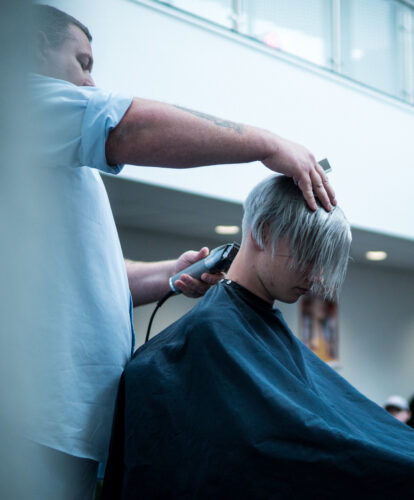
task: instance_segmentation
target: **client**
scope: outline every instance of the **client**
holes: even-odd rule
[[[272,176],[255,187],[245,202],[241,248],[225,280],[209,291],[192,310],[138,350],[126,369],[121,384],[110,454],[104,485],[104,499],[255,499],[396,498],[398,494],[411,492],[414,485],[414,432],[361,394],[315,355],[291,333],[279,310],[271,308],[275,299],[292,304],[304,293],[313,292],[332,298],[337,294],[346,273],[351,237],[349,224],[338,206],[329,213],[320,207],[315,213],[308,209],[300,191],[291,179],[283,176]]]

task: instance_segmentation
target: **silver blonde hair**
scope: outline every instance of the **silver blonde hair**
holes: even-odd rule
[[[328,212],[319,205],[315,212],[308,207],[299,188],[295,184],[291,178],[281,175],[274,175],[260,182],[250,193],[244,202],[244,215],[242,224],[243,241],[250,233],[260,248],[264,248],[266,244],[270,244],[274,256],[277,252],[278,242],[282,239],[286,239],[290,247],[290,267],[296,270],[309,272],[312,283],[311,291],[326,298],[335,299],[345,277],[349,258],[350,247],[352,239],[350,225],[341,209],[337,206]]]

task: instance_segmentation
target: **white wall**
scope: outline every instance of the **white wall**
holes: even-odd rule
[[[414,182],[414,171],[412,150],[413,108],[399,104],[319,71],[309,71],[240,42],[234,37],[223,36],[128,0],[103,0],[86,2],[82,0],[54,0],[54,4],[78,17],[90,27],[94,36],[93,47],[96,61],[94,75],[98,84],[104,88],[180,104],[231,119],[264,127],[308,146],[318,158],[328,157],[335,169],[331,176],[340,202],[352,224],[359,227],[414,238],[412,186]],[[155,183],[238,201],[242,200],[250,188],[268,172],[263,167],[241,166],[236,167],[226,166],[182,172],[128,167],[123,174]]]
[[[351,265],[343,290],[340,305],[340,349],[341,367],[338,371],[361,391],[379,403],[383,403],[388,396],[395,393],[409,397],[414,394],[414,309],[413,305],[414,289],[414,273],[400,270],[380,269],[376,266]]]
[[[409,398],[414,392],[414,309],[412,303],[414,295],[414,273],[379,268],[373,265],[364,266],[351,264],[340,299],[339,310],[340,361],[338,371],[343,376],[362,392],[379,404],[383,403],[389,395],[397,393]],[[146,260],[170,258],[189,248],[196,249],[209,242],[174,236],[120,228],[120,235],[124,253],[129,258]],[[193,307],[196,301],[179,296],[168,300],[156,314],[152,329],[153,336]],[[143,342],[149,318],[154,308],[154,304],[134,309],[134,322],[137,338],[137,346]],[[277,304],[294,333],[298,333],[299,314],[298,305]]]

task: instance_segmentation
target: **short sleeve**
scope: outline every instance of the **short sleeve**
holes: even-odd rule
[[[105,147],[109,132],[117,126],[132,102],[132,98],[106,92],[96,87],[80,87],[65,81],[39,75],[32,75],[32,83],[33,111],[36,122],[36,130],[37,140],[35,150],[42,165],[58,167],[73,167],[88,166],[109,173],[116,174],[123,168],[119,165],[111,166],[106,162]]]
[[[96,90],[90,94],[84,114],[81,131],[80,160],[83,165],[87,165],[109,173],[118,173],[123,167],[119,165],[111,166],[107,164],[105,152],[105,147],[109,132],[117,126],[132,102],[132,98],[120,96]]]

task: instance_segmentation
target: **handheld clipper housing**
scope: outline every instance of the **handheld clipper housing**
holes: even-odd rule
[[[227,271],[238,252],[240,245],[234,241],[232,244],[226,244],[218,247],[211,251],[209,255],[203,259],[180,271],[180,272],[169,278],[169,284],[172,291],[177,294],[181,293],[181,290],[175,288],[175,282],[180,279],[182,274],[187,274],[199,280],[203,273],[209,273],[213,274]]]

